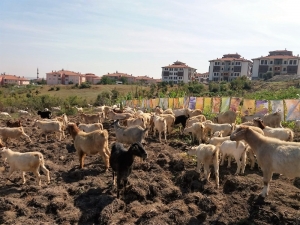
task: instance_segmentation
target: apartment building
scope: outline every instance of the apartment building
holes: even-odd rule
[[[263,56],[253,59],[253,66],[252,79],[257,79],[262,78],[264,73],[270,72],[274,74],[272,75],[300,75],[300,71],[299,66],[300,59],[299,55],[295,56],[294,56],[292,51],[289,51],[285,49],[286,50],[280,50],[270,51],[268,56]]]
[[[144,76],[137,76],[136,78],[136,82],[142,84],[151,85],[149,84],[157,83],[157,79],[152,78],[154,77]]]
[[[218,58],[213,60],[210,60],[209,73],[209,80],[212,81],[233,81],[231,80],[238,78],[236,77],[246,76],[250,79],[251,79],[251,75],[252,69],[253,64],[252,61],[245,59],[240,55],[238,53],[234,54],[225,54],[222,58]]]
[[[47,85],[57,85],[61,84],[65,85],[72,84],[76,84],[80,85],[82,83],[86,81],[86,79],[85,75],[78,72],[75,72],[62,69],[62,70],[57,71],[53,71],[49,73],[46,73],[46,77]]]
[[[208,83],[209,79],[209,72],[205,72],[207,73],[196,73],[194,77],[194,80],[200,83]]]
[[[117,71],[114,73],[108,73],[104,75],[102,75],[110,78],[116,81],[121,81],[121,78],[126,78],[128,83],[135,83],[136,81],[136,77],[125,73],[120,73]]]
[[[8,85],[26,85],[30,84],[30,80],[23,77],[18,76],[14,75],[8,75],[4,73],[0,75],[0,84],[1,86]]]
[[[101,81],[101,77],[94,75],[96,74],[91,73],[87,73],[85,74],[86,80],[86,82],[89,82],[91,84],[96,84],[100,82]]]
[[[196,74],[196,69],[191,67],[190,67],[184,63],[177,60],[177,61],[170,65],[162,67],[162,81],[165,82],[169,82],[171,81],[176,84],[177,83],[182,82],[187,83],[193,80],[194,76],[195,72]]]

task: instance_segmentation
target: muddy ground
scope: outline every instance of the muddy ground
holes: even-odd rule
[[[32,127],[34,118],[29,118],[23,123],[25,131],[33,139],[32,144],[25,141],[18,142],[14,140],[8,145],[11,149],[22,152],[31,151],[38,151],[44,154],[46,166],[50,171],[51,183],[47,186],[45,176],[42,172],[42,187],[38,186],[35,178],[32,173],[26,173],[27,183],[22,185],[21,172],[15,172],[5,186],[8,167],[1,158],[0,166],[5,170],[0,173],[0,224],[135,224],[151,224],[155,225],[172,224],[300,224],[300,179],[289,179],[284,176],[274,175],[269,195],[265,200],[257,196],[262,189],[262,174],[257,167],[252,171],[247,164],[244,176],[235,176],[236,163],[229,169],[224,166],[220,166],[220,189],[215,189],[214,174],[211,178],[211,183],[206,182],[203,178],[203,172],[199,175],[195,170],[196,163],[194,159],[185,155],[188,145],[183,141],[187,138],[175,133],[171,135],[167,144],[160,144],[157,139],[148,138],[146,148],[149,157],[145,162],[135,159],[133,171],[129,178],[129,184],[120,199],[116,199],[116,190],[112,186],[112,171],[104,172],[104,165],[99,155],[86,157],[84,169],[78,169],[79,162],[70,136],[60,141],[54,140],[53,135],[46,143],[44,137],[39,138],[37,134],[41,131]],[[104,127],[110,131],[110,145],[115,140],[114,131],[108,123]],[[298,133],[295,140],[299,140]],[[4,120],[0,124],[4,126]],[[76,121],[75,117],[70,120]]]

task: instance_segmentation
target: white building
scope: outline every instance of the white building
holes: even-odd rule
[[[250,79],[251,79],[251,74],[253,63],[249,60],[245,59],[240,55],[236,53],[237,54],[225,54],[222,58],[218,58],[213,60],[210,60],[209,73],[209,80],[212,81],[230,81],[237,78],[237,77],[246,76]]]
[[[46,73],[46,77],[47,85],[57,85],[61,84],[65,85],[72,84],[76,84],[80,85],[81,83],[86,81],[86,79],[85,75],[71,71],[65,70],[61,69],[63,70],[57,71],[53,71],[49,73]]]
[[[177,83],[181,82],[186,83],[191,82],[193,78],[195,73],[196,73],[196,69],[191,67],[190,67],[184,63],[177,60],[177,61],[173,63],[174,64],[168,66],[162,67],[162,81],[165,82],[169,82],[171,81],[176,84]]]
[[[294,57],[292,51],[282,50],[276,50],[274,51],[270,51],[268,56],[263,56],[258,58],[252,59],[253,61],[253,66],[252,79],[258,79],[263,77],[263,73],[264,74],[268,72],[272,72],[274,76],[275,75],[300,75],[300,70],[298,64],[299,66],[300,59],[299,55]]]
[[[209,79],[209,72],[205,72],[207,73],[196,73],[194,79],[196,81],[200,83],[208,83]]]

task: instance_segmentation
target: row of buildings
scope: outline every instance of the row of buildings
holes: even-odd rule
[[[270,51],[269,55],[251,59],[253,60],[246,59],[237,53],[233,54],[225,54],[220,58],[209,60],[209,68],[208,72],[202,73],[197,73],[197,69],[189,66],[185,63],[177,61],[170,65],[162,67],[161,79],[154,79],[153,77],[145,76],[135,76],[124,73],[120,73],[117,71],[114,73],[108,73],[102,76],[98,76],[92,73],[88,73],[84,74],[63,69],[58,71],[53,71],[46,74],[46,81],[48,85],[56,85],[61,84],[65,85],[72,84],[80,84],[84,82],[88,82],[92,84],[97,84],[104,77],[108,77],[117,83],[120,83],[125,80],[129,83],[133,83],[150,84],[164,81],[169,82],[178,83],[180,82],[187,83],[191,81],[197,81],[203,83],[211,81],[231,81],[237,77],[246,76],[250,79],[255,80],[263,77],[264,74],[270,72],[274,75],[300,75],[300,66],[299,68],[300,59],[299,55],[294,56],[292,51],[284,50],[277,50],[275,51]],[[16,75],[6,75],[5,73],[0,75],[0,85],[14,84],[15,85],[25,85],[30,83],[30,80]],[[37,79],[39,74],[37,70]]]
[[[237,77],[246,76],[251,80],[255,80],[263,77],[264,74],[270,72],[274,75],[300,75],[300,66],[299,68],[300,59],[299,55],[294,56],[292,51],[284,50],[277,50],[275,51],[270,51],[267,56],[263,56],[249,60],[236,53],[234,54],[224,54],[223,57],[215,59],[209,61],[209,71],[205,73],[197,73],[195,68],[189,66],[182,62],[177,61],[170,65],[162,67],[162,81],[171,81],[175,83],[182,81],[186,83],[190,81],[206,82],[211,81],[231,81]]]

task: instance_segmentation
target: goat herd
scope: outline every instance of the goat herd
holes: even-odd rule
[[[65,114],[53,118],[53,114],[47,109],[36,113],[42,118],[34,121],[34,126],[41,130],[40,135],[44,134],[47,143],[49,133],[59,133],[59,140],[66,138],[65,131],[72,137],[79,160],[80,168],[83,168],[86,155],[100,154],[105,166],[106,172],[110,166],[113,171],[113,181],[115,185],[115,174],[117,179],[117,195],[119,199],[119,191],[126,186],[128,177],[132,170],[132,166],[135,156],[146,159],[147,153],[143,145],[150,132],[155,136],[157,130],[160,143],[163,135],[164,142],[167,142],[167,135],[171,134],[176,125],[181,124],[183,130],[179,129],[182,134],[191,134],[193,143],[198,142],[198,146],[189,148],[188,155],[197,155],[197,166],[196,170],[199,174],[203,163],[205,177],[208,181],[210,176],[209,166],[213,164],[217,189],[219,185],[219,157],[223,166],[226,155],[228,156],[228,168],[231,164],[231,158],[235,159],[237,166],[236,174],[243,174],[249,157],[252,170],[256,162],[262,171],[264,187],[261,196],[267,197],[269,189],[269,183],[274,173],[282,174],[292,178],[300,175],[300,143],[293,142],[294,132],[290,129],[281,127],[281,113],[279,112],[259,117],[255,116],[242,116],[242,124],[235,124],[237,115],[233,110],[221,113],[211,120],[207,120],[200,110],[180,109],[168,109],[163,111],[160,107],[156,107],[152,112],[148,113],[140,109],[133,109],[127,106],[122,110],[116,107],[102,106],[94,109],[96,113],[89,114],[83,113],[83,109],[77,107],[81,120],[76,123],[69,122]],[[22,171],[23,185],[25,181],[25,171],[34,172],[40,186],[41,182],[39,171],[40,167],[46,175],[48,184],[50,180],[49,170],[45,167],[42,152],[28,152],[22,153],[13,151],[7,147],[9,139],[18,139],[23,136],[31,142],[30,138],[24,131],[22,124],[22,119],[13,122],[7,120],[7,127],[0,127],[0,144],[2,157],[10,166],[7,178],[8,180],[12,173],[17,170]],[[108,131],[104,129],[102,123],[106,120],[112,121],[117,141],[109,147],[108,139],[109,135]],[[31,115],[26,111],[19,110],[19,116]],[[0,112],[1,116],[11,116],[5,112]],[[61,110],[60,107],[54,107],[50,110]],[[128,151],[124,148],[123,144],[129,145]]]

